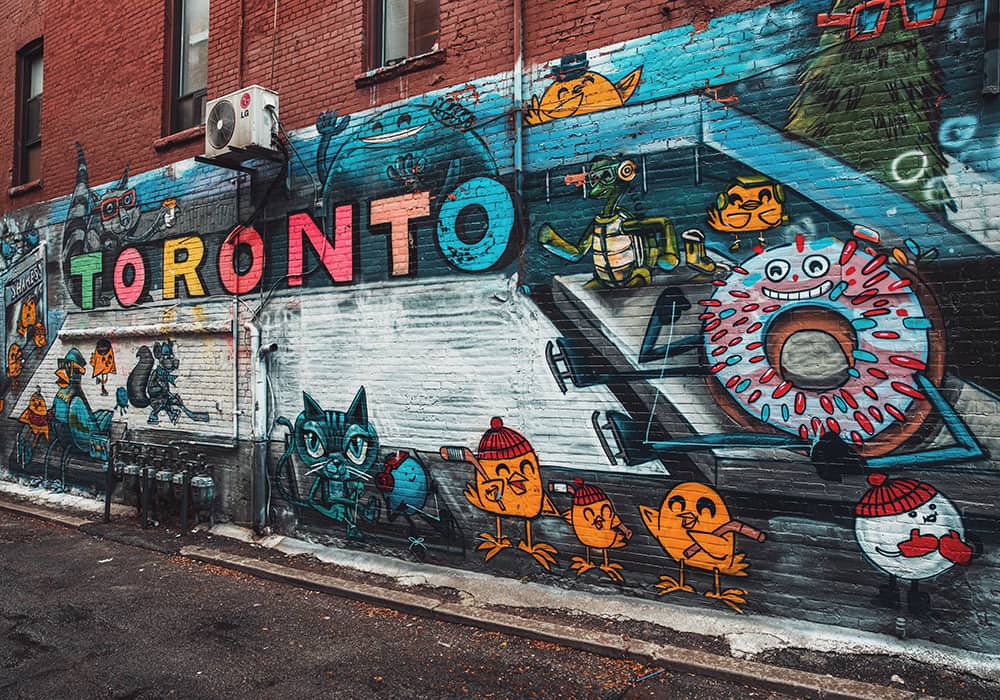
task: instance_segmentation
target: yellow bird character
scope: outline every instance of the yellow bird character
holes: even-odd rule
[[[19,421],[27,426],[33,438],[31,446],[33,452],[40,437],[44,437],[47,443],[50,439],[49,434],[49,426],[50,418],[44,398],[39,389],[30,397],[28,406],[19,417]]]
[[[486,551],[485,561],[489,561],[503,550],[512,546],[511,540],[502,534],[502,517],[519,517],[525,519],[525,539],[519,542],[518,549],[531,555],[548,571],[555,561],[556,549],[547,543],[532,542],[531,520],[540,515],[559,516],[558,511],[543,489],[537,455],[526,438],[516,431],[504,426],[501,417],[492,417],[490,429],[483,434],[476,454],[463,447],[442,447],[440,453],[445,460],[466,462],[475,466],[475,483],[467,483],[464,493],[469,502],[477,508],[496,515],[496,535],[482,532],[479,536],[482,541],[477,549]]]
[[[680,566],[677,580],[670,576],[660,576],[658,596],[677,591],[695,592],[694,588],[684,582],[685,564],[714,573],[714,590],[705,593],[706,597],[720,600],[738,612],[743,613],[739,606],[745,604],[746,590],[737,588],[720,589],[720,575],[745,576],[748,565],[744,553],[736,551],[736,535],[741,534],[762,543],[766,534],[746,524],[731,518],[727,507],[718,493],[710,487],[696,482],[684,482],[672,489],[667,495],[658,511],[646,506],[640,506],[642,517],[650,531],[666,551]]]
[[[785,194],[783,186],[763,176],[754,175],[736,177],[728,186],[726,190],[719,194],[714,205],[707,210],[707,224],[717,231],[733,233],[734,239],[729,249],[736,252],[741,247],[740,233],[758,233],[758,245],[762,248],[767,247],[763,232],[776,228],[790,220],[785,207]]]
[[[33,298],[29,298],[24,301],[21,306],[17,326],[17,333],[27,340],[29,331],[33,329],[37,323],[37,301]]]
[[[578,539],[585,547],[585,557],[573,556],[570,568],[576,571],[578,576],[598,566],[591,561],[590,552],[591,548],[603,550],[603,564],[598,567],[613,580],[623,582],[622,565],[608,561],[608,549],[625,547],[632,534],[631,530],[623,524],[614,506],[603,490],[590,484],[585,484],[582,478],[576,478],[569,490],[572,496],[572,507],[562,515],[571,524]]]
[[[11,381],[10,385],[12,389],[16,390],[19,385],[19,379],[23,371],[24,357],[23,351],[21,347],[18,343],[13,343],[8,347],[6,374]]]
[[[113,374],[117,374],[114,351],[110,341],[106,338],[102,338],[97,341],[91,360],[93,377],[101,387],[101,394],[107,397],[108,393],[106,386],[109,375]]]
[[[635,69],[614,84],[604,76],[589,69],[586,52],[563,57],[551,74],[555,81],[547,87],[540,100],[537,96],[532,96],[531,103],[525,115],[525,123],[531,126],[562,118],[591,113],[622,106],[630,99],[639,84],[642,67]]]

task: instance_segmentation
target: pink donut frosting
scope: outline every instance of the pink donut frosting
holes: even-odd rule
[[[726,280],[717,282],[711,298],[701,300],[704,342],[712,374],[734,401],[753,418],[809,441],[831,431],[860,446],[902,421],[915,401],[927,400],[913,378],[928,368],[932,320],[927,317],[907,278],[898,275],[890,258],[851,239],[845,242],[830,237],[808,242],[798,235],[795,242],[766,250],[734,268]],[[768,359],[781,356],[781,349],[767,346],[778,341],[768,333],[777,318],[796,309],[796,330],[809,330],[809,315],[838,314],[852,328],[853,340],[844,382],[837,387],[819,390],[798,386]]]

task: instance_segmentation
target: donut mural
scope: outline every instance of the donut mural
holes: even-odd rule
[[[881,455],[901,445],[920,425],[932,406],[914,378],[919,374],[939,385],[943,372],[943,354],[937,305],[909,269],[853,237],[845,241],[829,237],[808,241],[799,234],[794,242],[768,249],[734,268],[728,279],[717,281],[713,295],[700,301],[704,346],[716,383],[710,386],[724,411],[744,426],[759,422],[811,442],[830,432],[850,442],[861,456]],[[811,349],[808,363],[795,362],[795,344]],[[827,350],[818,362],[813,351],[817,346]]]

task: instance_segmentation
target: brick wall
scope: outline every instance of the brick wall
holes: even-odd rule
[[[404,557],[732,612],[766,613],[889,633],[903,615],[913,636],[981,652],[994,649],[997,575],[998,332],[992,275],[997,247],[996,103],[981,88],[982,8],[970,2],[942,3],[921,29],[907,29],[895,8],[879,30],[827,20],[852,8],[801,2],[775,6],[526,2],[523,122],[514,119],[512,9],[444,1],[441,10],[443,60],[362,79],[364,14],[353,4],[243,2],[212,7],[210,95],[256,82],[279,91],[289,168],[263,163],[252,177],[193,161],[200,142],[156,152],[150,144],[161,135],[162,6],[104,29],[71,5],[46,4],[45,19],[74,16],[76,24],[46,31],[46,176],[43,190],[6,201],[5,344],[18,344],[21,365],[7,380],[0,443],[9,475],[53,488],[99,487],[109,423],[164,445],[184,434],[204,442],[221,486],[220,514],[244,523],[252,518],[252,417],[265,410],[270,520],[275,529],[341,545],[348,540]],[[158,404],[140,405],[157,386],[129,382],[143,350],[173,339],[179,361]],[[264,391],[255,394],[248,322],[272,345]],[[107,336],[120,365],[101,393],[91,354]],[[77,91],[84,68],[90,76],[126,75],[127,89]],[[36,241],[47,244],[47,293],[29,279]],[[35,393],[54,411],[44,432],[28,417]],[[68,433],[60,412],[73,401],[87,421]],[[101,221],[81,206],[88,197],[120,209]],[[76,61],[66,45],[117,47]],[[103,129],[97,114],[132,115]]]

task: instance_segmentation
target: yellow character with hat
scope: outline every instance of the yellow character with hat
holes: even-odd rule
[[[737,177],[731,181],[726,189],[718,195],[715,204],[707,210],[707,224],[717,231],[733,234],[734,240],[729,249],[735,252],[741,248],[740,233],[757,233],[757,244],[761,249],[766,248],[767,244],[764,233],[789,222],[789,217],[785,203],[786,196],[783,186],[763,176],[754,175]]]
[[[596,567],[606,574],[613,580],[623,582],[621,564],[608,561],[608,549],[625,547],[633,532],[622,523],[614,505],[602,489],[591,484],[585,484],[583,478],[576,478],[571,486],[567,489],[572,496],[572,507],[562,515],[572,527],[577,538],[585,547],[585,557],[572,556],[570,568],[576,571],[578,576]],[[603,564],[599,565],[591,561],[590,548],[603,550]]]
[[[559,512],[543,489],[537,455],[526,438],[517,431],[504,426],[501,417],[492,417],[490,428],[484,433],[475,456],[467,447],[441,447],[441,455],[445,460],[466,462],[475,467],[475,483],[467,483],[464,494],[472,506],[496,516],[496,535],[481,532],[479,550],[486,550],[485,561],[488,561],[505,549],[513,546],[511,540],[502,533],[502,517],[517,517],[525,519],[525,539],[518,543],[517,549],[532,555],[547,571],[555,561],[556,549],[547,543],[532,542],[531,520],[540,515],[560,516]]]

